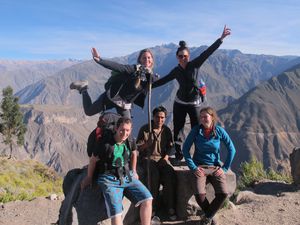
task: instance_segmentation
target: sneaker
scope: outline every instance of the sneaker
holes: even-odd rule
[[[169,208],[168,215],[168,216],[171,221],[175,221],[177,218],[175,211],[172,207],[170,210]]]
[[[70,88],[71,90],[75,89],[73,90],[78,90],[80,92],[85,89],[87,89],[88,85],[88,81],[86,80],[81,80],[73,82],[70,84]]]

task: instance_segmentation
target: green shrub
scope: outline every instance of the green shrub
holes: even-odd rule
[[[239,177],[238,186],[238,190],[242,190],[253,185],[256,182],[266,179],[270,180],[283,181],[289,183],[293,182],[292,181],[291,175],[286,174],[274,171],[273,169],[265,170],[264,170],[262,162],[259,162],[255,157],[251,157],[250,161],[248,162],[243,162],[241,165],[241,172]]]
[[[268,179],[272,180],[276,180],[283,181],[287,183],[292,183],[293,181],[291,174],[281,173],[277,172],[272,169],[270,169],[270,171],[269,169],[267,173],[268,175]]]

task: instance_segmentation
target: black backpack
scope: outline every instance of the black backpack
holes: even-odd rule
[[[91,132],[88,138],[87,149],[87,153],[89,157],[91,157],[93,152],[93,150],[96,144],[96,142],[100,141],[106,134],[113,132],[119,118],[121,118],[121,115],[111,112],[104,112],[102,115],[101,114],[97,123],[97,127]]]
[[[97,144],[101,141],[111,141],[110,137],[111,138],[114,132],[114,128],[116,127],[117,122],[121,116],[119,114],[111,112],[105,112],[100,116],[98,121],[97,126],[90,134],[88,138],[87,149],[87,153],[90,158],[94,151],[98,147]],[[108,166],[110,157],[110,153],[103,158],[97,162],[95,171],[93,177],[93,181],[98,176],[99,172],[104,172],[108,169],[110,169],[110,166]],[[126,162],[124,166],[119,168],[116,175],[120,180],[122,184],[123,182],[122,174],[125,172],[129,177],[130,182],[131,178],[129,175],[130,167],[129,163],[130,159],[130,154],[126,155],[124,150],[124,159]],[[129,149],[135,148],[135,140],[131,136],[126,140],[126,144]]]

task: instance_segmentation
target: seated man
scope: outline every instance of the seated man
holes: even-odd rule
[[[138,179],[136,172],[137,153],[135,143],[129,143],[128,138],[132,129],[132,122],[130,118],[121,117],[118,121],[114,132],[108,130],[100,140],[95,141],[93,152],[90,158],[87,175],[83,180],[81,184],[81,189],[82,189],[91,184],[95,172],[98,172],[97,182],[104,196],[107,213],[112,225],[122,225],[122,200],[124,196],[130,200],[136,207],[140,205],[140,217],[142,225],[150,225],[151,220],[152,202],[152,197],[149,191]]]
[[[140,156],[139,158],[143,169],[151,174],[149,177],[147,173],[147,176],[149,188],[153,196],[153,214],[158,207],[158,200],[160,184],[164,185],[163,186],[163,200],[169,216],[169,219],[176,220],[175,207],[175,196],[176,178],[174,170],[171,164],[170,165],[169,157],[173,148],[173,142],[172,133],[170,129],[164,124],[167,114],[167,110],[163,106],[159,106],[153,110],[152,130],[150,132],[148,123],[140,128],[137,140],[138,149]]]

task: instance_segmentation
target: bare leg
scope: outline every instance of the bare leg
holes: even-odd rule
[[[112,218],[111,220],[111,224],[114,225],[123,225],[122,218],[121,214],[119,215],[118,215]]]
[[[140,208],[140,213],[141,225],[150,225],[151,223],[152,206],[152,200],[148,200],[141,203]]]

